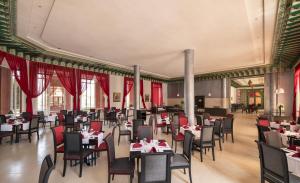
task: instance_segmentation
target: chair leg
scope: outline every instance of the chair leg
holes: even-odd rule
[[[234,139],[233,132],[231,132],[232,142],[233,143],[234,143]]]
[[[28,138],[30,143],[31,143],[31,134],[28,134]]]
[[[114,174],[112,174],[112,180],[114,180]]]
[[[14,143],[13,142],[13,135],[11,135],[10,140],[10,144]]]
[[[37,138],[39,141],[39,131],[37,129]]]
[[[220,151],[222,151],[221,138],[219,140],[219,145]]]
[[[119,133],[118,141],[118,145],[119,147],[120,139],[120,135]]]
[[[200,150],[200,154],[201,162],[203,162],[203,157],[202,152],[203,154],[202,149],[201,147]]]
[[[108,172],[108,183],[110,183],[110,174]]]
[[[184,167],[184,174],[186,174],[186,169]]]
[[[80,159],[80,170],[79,177],[82,177],[82,171],[83,159]]]
[[[172,138],[172,143],[171,147],[173,148],[173,140]]]
[[[54,152],[54,165],[56,165],[57,154],[58,153]]]
[[[192,183],[192,176],[191,171],[191,167],[189,167],[189,173],[190,183]]]
[[[213,146],[212,149],[213,161],[215,161],[215,157],[214,148]]]
[[[67,163],[67,160],[64,160],[64,164],[63,173],[63,178],[65,175]]]
[[[177,141],[175,141],[175,154],[177,150]]]

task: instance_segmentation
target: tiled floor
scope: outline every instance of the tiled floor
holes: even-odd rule
[[[216,161],[214,162],[210,153],[204,156],[204,162],[200,163],[200,156],[199,152],[195,152],[192,158],[192,172],[193,182],[228,183],[252,183],[259,182],[259,162],[257,148],[254,141],[257,137],[257,132],[255,126],[255,115],[235,114],[234,130],[235,138],[235,144],[231,143],[230,137],[223,145],[223,151],[219,151],[218,145],[216,149]],[[48,127],[46,131],[40,130],[40,141],[36,140],[35,134],[31,144],[24,136],[19,144],[15,144],[11,145],[6,143],[7,139],[3,139],[3,143],[0,147],[0,182],[4,183],[8,182],[12,183],[16,182],[20,183],[34,183],[38,181],[38,177],[40,165],[43,158],[48,153],[53,154],[52,133]],[[106,153],[102,153],[100,158],[97,161],[97,165],[90,167],[84,166],[82,179],[78,177],[79,167],[67,167],[66,177],[62,177],[63,164],[62,159],[62,155],[59,155],[56,167],[50,176],[49,183],[78,183],[82,182],[97,183],[107,182],[107,160]],[[124,137],[121,141],[120,147],[116,145],[116,153],[117,157],[125,156],[129,156],[129,144]],[[189,182],[188,174],[184,175],[182,170],[177,170],[172,172],[172,182]],[[125,183],[129,182],[129,176],[115,176],[113,183]],[[171,135],[167,136],[159,133],[158,138],[166,138],[170,144]],[[181,145],[179,145],[178,152],[181,152]],[[135,174],[134,182],[137,182],[137,177]],[[111,129],[105,129],[107,133]]]

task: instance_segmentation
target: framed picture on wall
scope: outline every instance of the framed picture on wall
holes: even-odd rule
[[[150,102],[150,99],[149,94],[145,94],[145,102]]]
[[[120,102],[121,100],[121,93],[119,92],[113,92],[113,102]]]

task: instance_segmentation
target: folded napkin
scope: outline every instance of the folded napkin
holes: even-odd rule
[[[150,153],[156,153],[157,151],[155,147],[152,147],[150,151]]]
[[[161,139],[157,141],[160,142],[158,143],[165,142],[167,141],[163,139]]]
[[[198,131],[201,130],[201,127],[198,126],[194,129]]]
[[[291,156],[294,157],[300,158],[300,153],[296,153]]]
[[[132,124],[132,122],[128,121],[127,124]]]
[[[151,139],[149,138],[147,138],[146,141],[147,143],[151,143]]]
[[[130,124],[125,125],[128,127],[132,127],[132,125]]]
[[[133,148],[138,148],[142,147],[142,144],[138,143],[134,143],[136,144],[133,144]]]
[[[279,132],[280,133],[284,133],[283,128],[280,128],[276,130]]]
[[[184,129],[188,129],[190,127],[188,126],[183,126]]]
[[[287,149],[296,151],[296,146],[294,145],[292,145],[287,148]]]
[[[291,125],[296,125],[296,123],[294,121],[289,124]]]
[[[166,143],[165,142],[161,142],[157,145],[165,147],[166,145]]]

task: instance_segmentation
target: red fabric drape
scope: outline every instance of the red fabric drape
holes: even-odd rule
[[[124,78],[124,83],[123,94],[122,107],[123,109],[125,105],[125,101],[126,97],[131,90],[134,84],[134,82],[133,78],[125,77]]]
[[[10,69],[19,85],[21,89],[26,95],[27,96],[26,101],[26,111],[32,113],[32,102],[30,93],[28,85],[28,72],[27,67],[26,60],[22,58],[10,54],[6,54],[5,57],[10,68]]]
[[[29,62],[29,69],[30,73],[29,78],[29,82],[30,98],[35,98],[42,94],[47,88],[50,83],[51,80],[54,72],[53,65],[51,65],[43,63],[35,62]],[[44,80],[42,82],[38,82],[39,78],[40,79]]]
[[[146,108],[146,106],[144,98],[144,89],[143,80],[140,80],[140,93],[142,100],[143,107]]]
[[[77,73],[77,91],[78,93],[77,98],[78,96],[77,101],[77,110],[80,110],[80,95],[86,90],[87,86],[87,80],[92,80],[94,76],[94,72],[83,70],[78,70],[76,71]],[[84,81],[84,84],[82,84],[82,81]]]
[[[161,106],[163,103],[163,98],[162,87],[162,83],[152,82],[151,85],[151,98],[152,106]]]
[[[107,74],[102,73],[98,73],[97,75],[96,73],[96,78],[105,94],[107,95],[107,100],[108,108],[110,108],[110,96],[109,92],[110,94],[109,87],[109,75]]]
[[[6,55],[6,53],[1,51],[0,52],[0,65],[1,65],[3,60]]]
[[[299,95],[300,79],[300,64],[298,64],[295,69],[294,78],[294,92],[293,109],[293,117],[295,121],[298,115],[299,117],[299,112],[300,110],[298,105],[297,107],[297,95]]]
[[[58,66],[55,66],[55,71],[61,83],[68,92],[69,93],[73,96],[73,109],[76,110],[77,110],[76,95],[77,95],[76,86],[76,75],[75,70],[74,68],[70,68]]]

